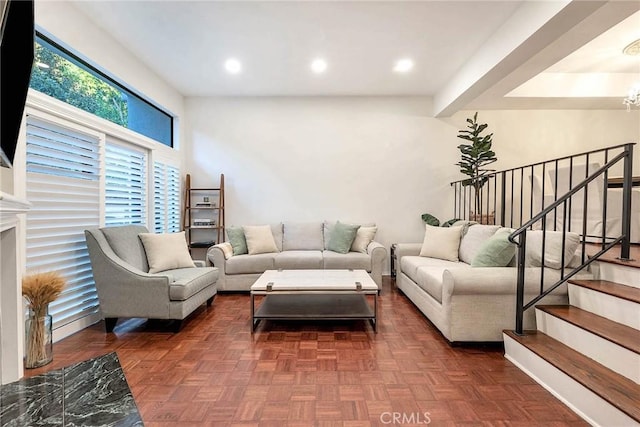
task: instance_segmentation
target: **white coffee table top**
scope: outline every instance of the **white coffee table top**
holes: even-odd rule
[[[261,275],[251,287],[251,292],[266,292],[269,285],[271,284],[271,290],[276,291],[356,291],[359,282],[362,291],[378,291],[378,286],[375,282],[365,270],[350,270],[342,269],[338,270],[267,270]]]

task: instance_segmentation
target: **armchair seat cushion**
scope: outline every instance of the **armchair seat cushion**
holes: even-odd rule
[[[174,280],[169,285],[169,299],[172,301],[184,301],[216,282],[219,273],[217,268],[209,267],[203,267],[201,268],[183,268],[171,270],[162,273],[161,275],[167,275]]]

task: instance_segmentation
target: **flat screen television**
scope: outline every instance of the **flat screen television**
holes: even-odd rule
[[[2,15],[0,39],[0,166],[11,167],[13,163],[22,119],[26,102],[34,56],[34,40],[35,36],[34,17],[34,0],[0,0],[2,11]]]

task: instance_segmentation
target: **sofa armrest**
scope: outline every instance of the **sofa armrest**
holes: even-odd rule
[[[379,261],[383,261],[386,256],[386,248],[380,243],[375,241],[371,241],[367,247],[367,254],[369,254],[372,258],[377,260]]]
[[[206,258],[205,257],[206,266],[214,266],[218,268],[221,275],[225,274],[225,267],[226,259],[224,253],[222,249],[219,245],[215,245],[210,247],[207,251]]]
[[[397,243],[395,249],[394,254],[396,258],[396,264],[399,268],[400,264],[400,260],[402,256],[418,256],[420,253],[422,247],[422,243]]]

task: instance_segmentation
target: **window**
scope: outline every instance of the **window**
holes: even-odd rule
[[[31,78],[30,87],[62,101],[139,133],[168,146],[173,147],[173,117],[156,107],[68,51],[42,35],[36,34],[35,57]]]
[[[67,285],[58,299],[48,306],[53,318],[53,328],[57,329],[74,321],[98,313],[98,301],[84,234],[85,229],[100,226],[100,181],[99,136],[74,125],[64,126],[29,116],[27,120],[27,172],[26,176],[27,198],[33,205],[27,215],[27,270],[33,272],[56,270],[67,279]]]
[[[181,230],[180,217],[180,176],[179,169],[173,166],[160,162],[155,161],[154,164],[154,229],[156,233],[162,233],[177,232]]]
[[[105,226],[112,226],[130,224],[141,224],[145,225],[147,221],[146,212],[147,201],[146,180],[146,153],[142,151],[119,144],[108,139],[105,151]]]

